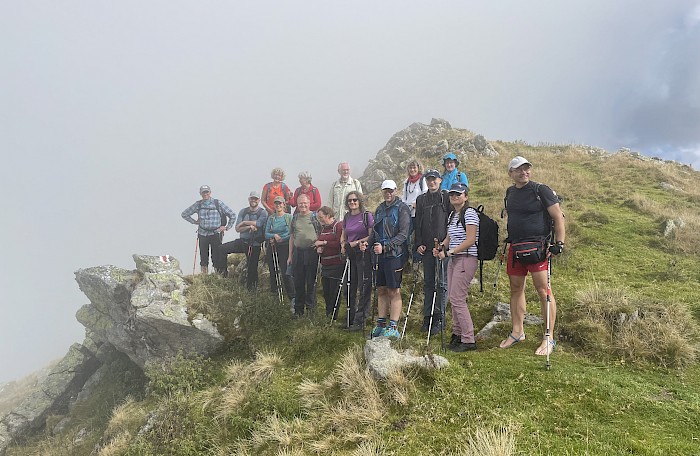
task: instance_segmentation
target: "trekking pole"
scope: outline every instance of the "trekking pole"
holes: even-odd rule
[[[429,346],[434,316],[435,304],[437,294],[439,266],[440,259],[436,258],[435,265],[435,279],[431,310],[428,332],[427,337],[426,346]],[[437,238],[434,238],[434,248],[438,249],[439,242]]]
[[[339,284],[337,296],[335,302],[331,319],[328,327],[332,326],[333,322],[335,321],[336,315],[339,305],[340,296],[342,292],[342,285],[348,271],[349,267],[349,258],[346,262],[341,279]]]
[[[441,346],[443,353],[446,353],[445,340],[446,313],[446,309],[442,308],[442,300],[445,299],[441,296],[440,306],[441,312],[440,328],[441,336]],[[445,272],[443,268],[443,260],[438,259],[438,274],[435,274],[438,276],[437,283],[435,287],[436,291],[438,286],[446,280],[444,276]]]
[[[367,309],[365,308],[363,303],[360,302],[361,300],[367,285],[366,282],[365,270],[366,262],[366,250],[362,252],[361,262],[362,276],[362,280],[361,284],[359,288],[359,296],[357,296],[357,302],[352,304],[356,305],[356,309],[362,305],[362,313],[363,319],[362,326],[363,340],[366,336],[365,332],[366,326],[366,313]]]
[[[551,290],[551,289],[551,256],[548,257],[547,282],[546,312],[546,331],[545,335],[546,343],[546,370],[551,370],[550,354],[552,347],[553,349],[552,341],[550,341],[551,334],[550,319]]]
[[[273,262],[273,267],[275,275],[276,286],[278,294],[278,297],[280,304],[283,304],[284,297],[283,296],[282,285],[282,281],[280,273],[279,259],[276,247],[276,243],[273,238],[269,242],[271,251],[271,255]]]
[[[346,285],[347,285],[346,292],[346,326],[349,330],[351,324],[350,319],[350,302],[351,276],[351,271],[349,253],[346,259],[346,266],[347,270]],[[342,281],[340,287],[342,290]]]
[[[372,286],[373,290],[372,309],[372,314],[371,321],[374,322],[375,317],[375,313],[377,310],[378,303],[377,286],[378,262],[378,256],[375,254],[372,258],[372,254],[370,253],[373,263],[373,269]],[[371,331],[370,335],[370,339],[374,338]]]
[[[197,235],[195,247],[194,259],[193,266],[193,276],[195,275],[196,269],[196,262],[198,250],[199,242],[199,236]]]
[[[406,330],[408,318],[411,310],[412,302],[414,298],[415,288],[417,280],[417,275],[418,265],[412,263],[413,273],[413,281],[412,288],[407,309],[405,320],[402,331],[401,335],[401,339],[403,339]]]
[[[497,282],[500,272],[500,271],[505,259],[505,254],[508,243],[506,240],[504,243],[503,249],[500,256],[500,260],[497,269],[493,285],[494,291],[496,290],[497,286]]]

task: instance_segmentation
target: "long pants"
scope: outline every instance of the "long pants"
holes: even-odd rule
[[[424,292],[424,300],[423,317],[430,317],[432,308],[433,298],[433,294],[436,289],[435,283],[436,264],[439,260],[433,256],[431,251],[426,250],[423,256],[424,284],[423,288]],[[437,295],[435,299],[434,319],[443,321],[443,317],[445,313],[448,295],[447,291],[448,287],[448,269],[449,259],[446,258],[441,261],[442,270],[438,269],[439,276],[438,280]]]
[[[246,276],[246,287],[250,290],[255,290],[258,279],[258,268],[259,256],[261,248],[260,245],[251,245],[245,240],[240,238],[233,241],[228,242],[221,245],[218,250],[221,257],[225,259],[229,253],[246,253],[246,259],[247,272]]]
[[[267,250],[266,257],[270,273],[270,289],[273,294],[277,294],[277,281],[272,253],[274,250],[277,254],[277,263],[279,267],[279,274],[284,291],[287,295],[288,299],[292,299],[296,297],[295,289],[292,277],[287,274],[287,262],[289,254],[288,249],[288,243],[271,244]]]
[[[222,272],[221,268],[226,269],[225,260],[222,265],[219,249],[222,244],[222,236],[219,232],[214,234],[205,236],[203,235],[198,235],[200,252],[200,266],[208,268],[210,251],[211,249],[211,255],[212,263],[217,272]]]
[[[295,307],[295,315],[303,315],[305,310],[311,314],[315,311],[315,285],[318,262],[318,255],[313,248],[294,248],[293,260],[294,282],[296,294]]]
[[[350,263],[350,291],[347,297],[349,301],[350,311],[350,322],[356,325],[362,325],[369,315],[371,302],[372,265],[371,260],[371,253],[366,250],[364,254],[354,247],[349,253]]]
[[[452,333],[461,337],[461,342],[466,343],[475,343],[473,322],[467,304],[469,288],[478,266],[478,262],[477,257],[465,255],[455,255],[450,258],[448,269],[448,289],[449,299],[452,306],[453,324]]]
[[[326,312],[326,316],[332,316],[340,287],[345,264],[340,265],[322,266],[321,275],[321,279]],[[335,319],[337,319],[340,309],[336,310]],[[340,298],[338,301],[338,307],[342,306]]]

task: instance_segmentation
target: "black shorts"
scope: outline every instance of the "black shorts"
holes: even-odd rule
[[[378,264],[377,286],[381,287],[382,286],[393,289],[400,289],[402,280],[403,265],[404,265],[403,257],[381,257]]]

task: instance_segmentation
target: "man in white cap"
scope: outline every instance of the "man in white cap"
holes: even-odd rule
[[[258,278],[258,268],[259,256],[262,242],[264,242],[264,231],[268,215],[266,210],[260,206],[260,194],[256,191],[251,191],[248,198],[249,206],[239,211],[237,219],[239,220],[234,229],[240,234],[240,239],[235,240],[224,244],[220,247],[220,251],[223,258],[227,258],[228,253],[245,253],[247,256],[247,268],[246,285],[249,290],[255,290]]]
[[[346,195],[351,191],[356,191],[362,194],[362,187],[359,180],[351,178],[350,173],[350,165],[346,162],[341,162],[338,166],[338,173],[340,177],[337,181],[332,184],[329,195],[328,204],[333,210],[337,220],[342,220],[347,210],[345,203]]]
[[[182,218],[191,223],[198,225],[198,244],[200,251],[200,267],[203,274],[207,275],[210,251],[213,265],[217,273],[224,274],[225,267],[225,256],[222,262],[218,249],[222,242],[223,232],[230,229],[236,221],[236,214],[224,203],[216,199],[211,199],[211,188],[207,185],[202,185],[199,191],[202,199],[196,202],[181,213]],[[191,216],[196,213],[199,215],[196,220]]]
[[[512,330],[509,336],[499,344],[501,348],[509,348],[525,339],[525,335],[523,323],[526,306],[525,285],[527,274],[530,273],[540,301],[543,318],[547,318],[546,324],[547,330],[541,343],[535,351],[535,355],[548,356],[555,347],[555,341],[553,337],[556,314],[556,304],[549,281],[549,268],[551,256],[562,253],[565,240],[565,224],[558,197],[548,186],[530,180],[532,171],[532,164],[522,156],[515,156],[508,165],[508,174],[515,184],[506,190],[505,207],[508,216],[507,225],[509,247],[507,263],[507,272],[510,284],[510,306],[512,318]],[[518,254],[521,246],[528,252],[524,255]]]
[[[378,296],[378,320],[377,325],[372,332],[372,337],[384,336],[397,339],[400,337],[397,327],[402,308],[402,302],[400,291],[403,267],[409,257],[409,252],[407,243],[411,220],[411,210],[396,194],[396,183],[392,180],[385,180],[381,185],[383,201],[378,207],[374,216],[374,225],[366,244],[360,245],[363,252],[368,245],[372,245],[372,250],[377,259],[377,274],[376,281]]]

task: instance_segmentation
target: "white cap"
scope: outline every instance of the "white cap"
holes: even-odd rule
[[[260,197],[259,193],[256,191],[251,191],[249,195],[249,198],[255,198],[259,199]]]
[[[511,160],[509,164],[508,171],[512,169],[518,168],[524,164],[529,164],[532,166],[530,162],[528,160],[521,156],[516,156]]]
[[[397,187],[395,181],[391,180],[384,180],[381,185],[381,189],[390,189],[395,190]]]

